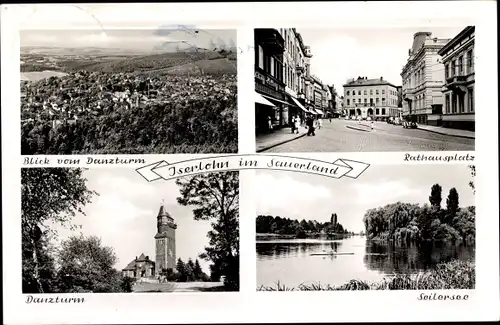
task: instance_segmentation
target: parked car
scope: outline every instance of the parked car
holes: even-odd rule
[[[404,121],[403,124],[403,128],[413,128],[411,129],[417,128],[417,124],[415,122],[409,121]]]

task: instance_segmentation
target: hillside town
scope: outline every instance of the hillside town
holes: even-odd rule
[[[22,76],[21,81],[21,154],[68,154],[171,153],[180,152],[185,153],[237,152],[237,81],[235,57],[227,58],[215,52],[210,59],[196,60],[188,53],[159,53],[125,58],[86,57],[89,61],[81,62],[70,56],[43,56],[59,58],[55,61],[27,59],[21,63]]]
[[[335,85],[324,82],[313,71],[323,71],[313,66],[314,51],[296,28],[264,29],[255,29],[255,118],[256,150],[278,152],[337,151],[463,150],[473,150],[475,137],[474,98],[474,26],[468,26],[456,35],[450,35],[444,38],[435,36],[430,32],[415,31],[408,53],[400,53],[407,59],[400,71],[401,80],[387,80],[382,76],[344,76],[343,90],[336,89]],[[331,80],[331,76],[324,74],[320,76]]]

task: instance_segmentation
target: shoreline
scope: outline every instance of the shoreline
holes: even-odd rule
[[[331,234],[329,235],[316,233],[314,234],[306,234],[305,237],[289,234],[285,234],[265,233],[256,233],[256,240],[277,239],[328,239],[333,237],[334,238],[346,238],[355,236],[357,235],[345,234]]]
[[[361,280],[353,279],[342,285],[336,286],[318,283],[309,285],[302,284],[296,287],[288,287],[284,284],[278,281],[275,285],[271,286],[262,285],[257,287],[257,291],[336,291],[367,290],[444,290],[475,289],[475,260],[462,261],[458,260],[438,264],[434,269],[422,272],[415,275],[399,274],[392,276],[386,276],[382,280],[374,282],[369,282]]]

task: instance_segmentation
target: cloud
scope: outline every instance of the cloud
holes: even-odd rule
[[[293,206],[309,205],[318,200],[324,200],[332,197],[332,192],[327,188],[321,185],[316,185],[309,182],[303,182],[293,178],[293,176],[275,177],[270,174],[257,174],[257,201],[259,206],[259,210],[265,210],[289,206],[293,211]]]
[[[381,181],[377,183],[356,183],[352,185],[357,195],[357,199],[351,201],[354,202],[359,202],[363,204],[378,204],[383,205],[387,203],[392,203],[399,199],[406,198],[410,196],[421,198],[425,196],[421,189],[417,188],[413,188],[409,186],[402,181]]]

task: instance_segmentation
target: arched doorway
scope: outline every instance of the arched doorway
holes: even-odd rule
[[[370,107],[367,111],[367,115],[369,116],[373,116],[373,109],[371,108]]]
[[[356,115],[360,115],[358,116],[362,115],[361,109],[357,108],[359,109],[356,109]]]

